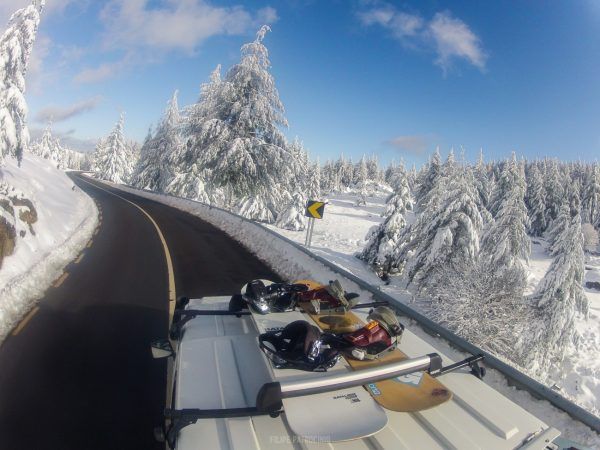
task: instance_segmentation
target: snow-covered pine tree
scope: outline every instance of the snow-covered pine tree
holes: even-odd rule
[[[359,163],[355,166],[354,171],[354,185],[357,192],[357,196],[355,202],[356,206],[366,206],[367,186],[369,175],[368,168],[365,155],[364,154]]]
[[[52,135],[50,122],[46,127],[41,137],[37,142],[32,142],[28,149],[34,154],[42,158],[52,160],[56,162],[59,158],[57,152],[56,146],[56,142]]]
[[[578,214],[581,216],[581,186],[579,178],[575,178],[566,186],[565,193],[566,199],[569,203],[570,211],[572,217]]]
[[[423,198],[422,212],[411,228],[410,242],[401,250],[396,258],[395,265],[400,266],[406,261],[405,273],[409,282],[418,282],[419,288],[423,290],[435,285],[436,280],[431,277],[435,269],[443,265],[461,264],[461,262],[472,261],[476,258],[479,250],[479,238],[483,225],[483,221],[477,205],[477,193],[462,167],[457,167],[447,176],[443,173],[432,188]],[[452,164],[447,164],[445,168],[451,168]]]
[[[395,175],[395,192],[388,198],[385,211],[383,215],[384,219],[382,223],[370,230],[366,237],[367,243],[364,249],[355,256],[374,267],[379,276],[384,276],[391,272],[395,271],[399,268],[394,267],[394,255],[399,251],[402,244],[401,239],[402,234],[406,225],[405,215],[407,211],[412,210],[413,206],[412,196],[410,190],[406,173],[398,171]]]
[[[175,91],[168,104],[161,122],[157,128],[155,135],[146,141],[142,147],[141,155],[131,179],[131,184],[142,189],[147,189],[163,193],[174,177],[173,170],[171,166],[171,155],[178,149],[181,144],[179,132],[179,126],[180,118],[177,98],[178,92]]]
[[[127,183],[132,173],[134,164],[132,150],[125,140],[123,133],[124,121],[124,114],[121,114],[120,118],[112,132],[106,137],[99,141],[95,151],[93,169],[97,177],[116,183]]]
[[[40,20],[40,16],[45,4],[45,0],[34,0],[32,4],[15,12],[8,23],[8,27],[0,39],[0,166],[2,166],[7,155],[15,157],[20,165],[23,152],[29,141],[29,134],[27,126],[27,115],[28,109],[24,95],[25,89],[25,76],[28,62],[36,36]]]
[[[333,164],[331,160],[327,160],[322,169],[321,174],[321,184],[320,188],[322,193],[332,193],[335,189],[335,173]]]
[[[270,65],[267,49],[262,42],[270,27],[262,26],[254,41],[243,46],[241,61],[229,70],[220,92],[221,100],[216,120],[210,127],[211,132],[201,138],[199,147],[206,150],[206,166],[211,172],[211,185],[223,189],[226,205],[236,208],[239,214],[248,218],[273,223],[283,201],[291,196],[288,173],[285,167],[290,158],[286,140],[279,127],[287,125],[283,108],[272,76],[269,71]]]
[[[310,173],[307,182],[307,195],[309,200],[320,200],[321,198],[320,182],[321,174],[321,170],[320,165],[318,160],[313,164],[311,164]]]
[[[562,204],[565,193],[564,188],[564,179],[558,169],[558,162],[555,160],[546,160],[545,188],[546,190],[546,204],[547,210],[546,215],[549,223],[557,217]]]
[[[552,222],[547,231],[546,237],[550,244],[551,253],[554,253],[552,249],[556,243],[560,248],[560,244],[559,240],[565,230],[570,222],[572,217],[571,215],[569,202],[565,198],[564,200],[557,216]]]
[[[367,168],[367,179],[377,183],[381,181],[380,171],[377,157],[374,153],[366,162]]]
[[[526,232],[529,227],[529,220],[524,200],[526,188],[524,174],[514,152],[511,158],[505,162],[494,192],[495,206],[497,211],[494,223],[487,228],[482,240],[482,256],[491,263],[495,270],[501,271],[515,267],[519,267],[523,274],[525,270],[524,263],[528,261],[530,252],[530,240]]]
[[[280,228],[296,231],[301,231],[305,229],[307,219],[304,214],[306,208],[307,198],[300,192],[295,192],[290,200],[278,215],[275,225]]]
[[[369,172],[365,154],[363,155],[360,161],[356,165],[354,169],[354,174],[353,181],[357,190],[362,191],[366,189],[366,185],[369,178]]]
[[[479,201],[480,209],[482,207],[487,209],[490,200],[491,194],[491,184],[488,172],[487,167],[484,160],[483,150],[481,148],[477,164],[474,168],[473,173],[475,184],[479,197]]]
[[[535,328],[531,347],[534,370],[546,370],[550,364],[562,360],[568,347],[577,342],[578,334],[575,328],[574,319],[577,311],[587,317],[588,313],[588,300],[583,289],[584,267],[583,241],[580,216],[576,213],[561,231],[556,245],[553,249],[554,259],[544,278],[540,282],[532,298],[537,305],[539,316],[539,322]]]
[[[422,207],[426,201],[427,194],[435,187],[441,175],[442,170],[441,157],[439,147],[437,147],[434,153],[431,157],[426,167],[422,172],[419,180],[417,189],[415,193],[415,199],[418,206]]]
[[[140,160],[144,160],[146,158],[146,154],[149,149],[150,151],[150,142],[153,138],[153,130],[152,125],[150,125],[146,136],[142,144],[140,151]]]
[[[417,180],[417,171],[416,166],[413,162],[413,164],[410,170],[407,175],[408,176],[408,180],[411,191],[411,192],[415,192]]]
[[[529,232],[534,236],[542,236],[547,227],[546,210],[546,190],[544,186],[542,175],[535,162],[531,167],[529,171],[527,194],[528,201],[530,225]]]
[[[296,136],[289,146],[288,151],[291,157],[287,163],[285,170],[289,179],[290,192],[301,192],[304,197],[306,193],[311,180],[309,178],[313,168],[310,163],[308,154],[299,138]],[[323,183],[319,173],[320,183]]]
[[[599,228],[600,228],[600,165],[596,163],[589,167],[586,177],[585,184],[583,188],[582,203],[582,219],[585,223],[589,223]]]
[[[354,165],[351,157],[343,160],[344,163],[342,171],[342,183],[343,187],[347,188],[351,187],[354,182]]]
[[[216,139],[225,128],[222,122],[221,111],[223,104],[221,97],[223,86],[221,78],[221,67],[219,64],[211,74],[209,82],[202,84],[199,101],[188,109],[181,123],[182,132],[185,143],[177,147],[170,156],[170,165],[173,169],[174,177],[165,189],[165,192],[173,195],[191,199],[204,203],[225,206],[221,190],[209,185],[210,173],[206,165],[208,159],[206,151],[215,148],[205,145]]]

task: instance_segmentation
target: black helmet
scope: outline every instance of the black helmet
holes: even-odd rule
[[[323,340],[320,330],[315,326],[303,320],[291,322],[283,330],[264,333],[259,336],[259,347],[273,363],[275,368],[281,369],[290,368],[301,370],[322,372],[334,366],[341,356],[338,351],[330,348],[323,348]]]
[[[261,314],[266,314],[270,312],[282,312],[294,310],[297,302],[295,293],[304,291],[308,289],[304,284],[291,284],[277,283],[267,280],[254,280],[246,284],[242,289],[242,298],[257,312]]]
[[[267,286],[273,283],[266,280],[254,280],[246,284],[242,290],[242,297],[255,311],[261,314],[267,314],[270,310],[270,306],[267,297]]]

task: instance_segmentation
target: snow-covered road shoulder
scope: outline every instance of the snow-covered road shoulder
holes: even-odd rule
[[[73,189],[74,185],[71,179],[63,172],[55,168],[51,162],[30,154],[25,154],[20,169],[14,160],[9,160],[1,170],[2,178],[0,182],[5,183],[31,201],[36,210],[37,220],[32,226],[33,232],[26,230],[18,230],[14,252],[9,256],[5,257],[0,268],[0,341],[2,341],[23,315],[33,306],[55,279],[59,277],[64,268],[84,247],[98,224],[98,212],[92,199],[78,188]]]

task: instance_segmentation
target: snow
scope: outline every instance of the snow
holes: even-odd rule
[[[311,251],[393,296],[401,302],[410,303],[411,295],[399,286],[385,286],[364,263],[353,256],[365,245],[364,237],[372,226],[381,222],[381,214],[385,207],[385,195],[368,197],[366,207],[353,207],[355,195],[339,194],[330,198],[325,210],[324,219],[316,222]],[[270,266],[276,268],[280,275],[289,279],[309,278],[321,282],[342,278],[330,269],[254,223],[219,209],[181,198],[171,197],[111,184],[116,187],[166,204],[195,215],[223,230],[240,242]],[[509,385],[506,378],[495,370],[489,369],[484,381],[489,385],[549,425],[561,430],[564,437],[594,448],[600,448],[600,435],[547,402],[533,398],[529,393]],[[581,362],[595,360],[587,368],[592,374],[579,384],[579,390],[589,402],[585,404],[568,383],[563,386],[563,393],[589,407],[593,401],[597,405],[597,387],[592,380],[600,380],[597,371],[598,352],[581,358]],[[404,324],[414,333],[431,344],[442,353],[456,361],[467,356],[452,347],[447,341],[431,336],[412,320],[403,320]],[[304,243],[305,233],[279,229],[272,226],[267,226],[270,230],[298,243]],[[597,321],[588,325],[589,330],[598,330],[598,316],[600,309],[600,292],[594,299],[590,299],[592,313],[589,320]],[[345,289],[359,293],[367,302],[370,295],[348,280],[342,280]],[[584,336],[584,342],[598,342],[598,331]],[[539,253],[540,264],[551,264]],[[575,371],[584,366],[574,366]],[[596,262],[600,271],[600,259]]]
[[[33,225],[35,236],[28,232],[24,238],[18,238],[14,253],[4,259],[0,272],[0,341],[2,341],[23,315],[32,307],[54,280],[59,277],[63,269],[84,247],[97,225],[97,210],[93,201],[79,189],[72,190],[73,182],[50,161],[25,152],[21,167],[17,168],[17,161],[11,158],[6,161],[6,165],[0,172],[3,176],[2,181],[24,193],[26,198],[32,201],[37,212],[38,220]]]

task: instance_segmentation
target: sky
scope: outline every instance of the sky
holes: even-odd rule
[[[180,107],[197,101],[200,87],[219,63],[225,71],[240,59],[240,46],[251,40],[262,23],[272,27],[264,42],[270,53],[272,71],[290,125],[285,134],[291,139],[298,135],[312,156],[323,161],[344,154],[356,161],[364,154],[375,154],[383,164],[404,159],[407,164],[421,164],[438,145],[444,155],[452,148],[474,161],[482,147],[487,160],[508,157],[512,151],[528,158],[549,156],[569,160],[595,161],[600,154],[600,0],[530,2],[506,1],[423,1],[389,2],[374,0],[294,0],[237,2],[192,0],[47,0],[28,72],[26,97],[30,108],[29,125],[34,137],[52,120],[54,132],[74,148],[90,150],[98,138],[110,133],[121,112],[125,112],[125,133],[131,140],[143,141],[150,125],[158,122],[174,90],[179,90]],[[0,24],[6,24],[12,11],[31,3],[27,0],[1,0]]]

